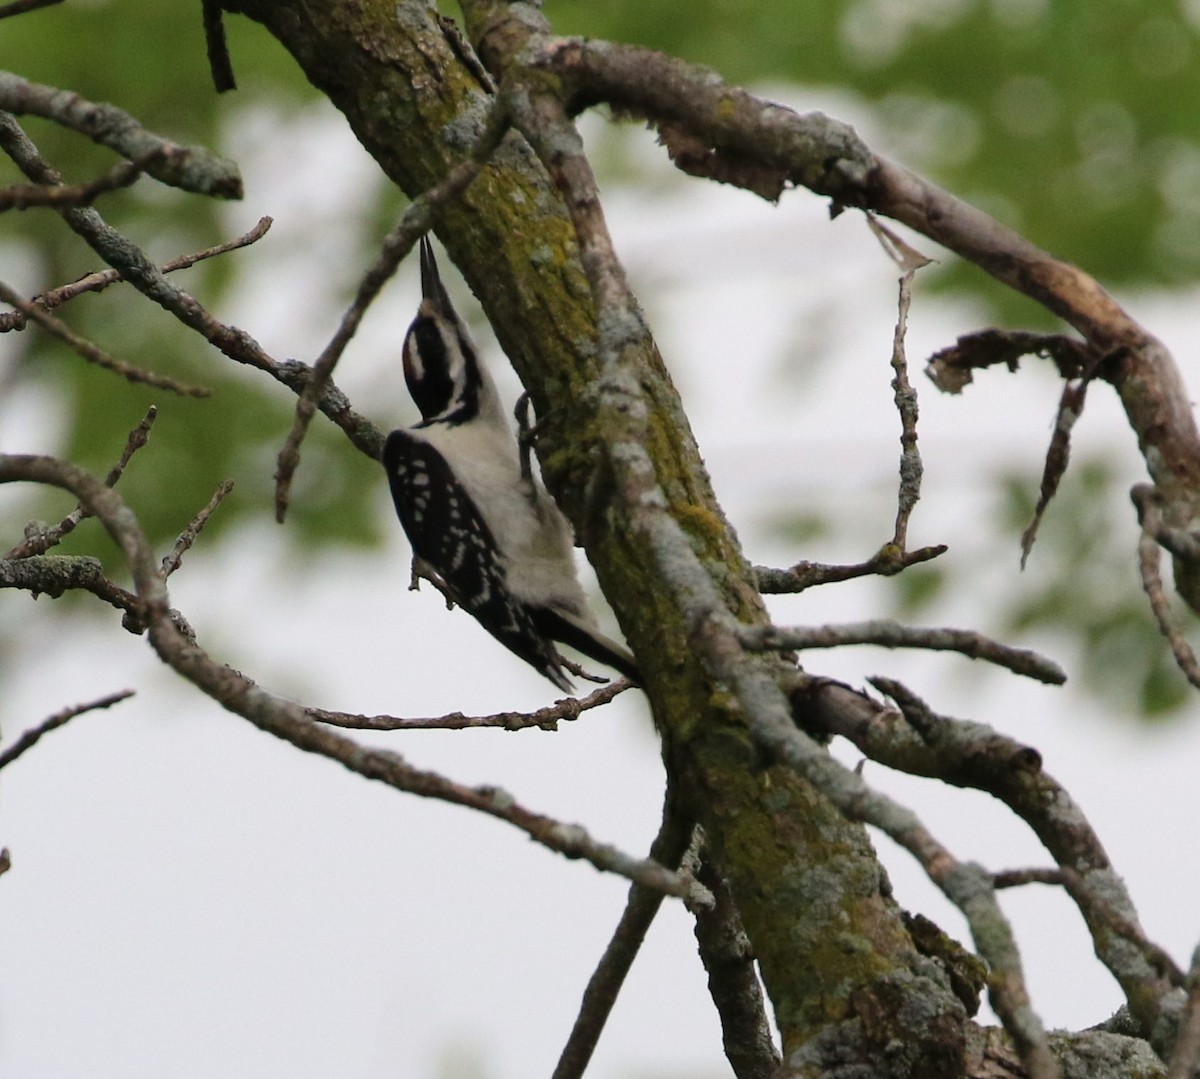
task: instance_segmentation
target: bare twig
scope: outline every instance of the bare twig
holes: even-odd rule
[[[47,529],[27,527],[26,538],[3,555],[3,559],[22,559],[41,554],[57,544],[88,516],[83,506],[78,506],[55,526]],[[128,435],[126,444],[117,462],[109,472],[105,480],[107,486],[113,486],[118,482],[134,453],[145,445],[157,415],[157,407],[151,406],[142,420]]]
[[[898,551],[894,545],[889,543],[867,561],[858,564],[834,565],[802,561],[786,569],[758,566],[753,567],[762,594],[796,593],[818,585],[836,583],[869,575],[892,576],[913,565],[929,561],[945,553],[948,548],[944,545],[929,546],[912,551]]]
[[[1068,381],[1062,389],[1051,440],[1045,459],[1038,500],[1030,523],[1021,536],[1021,566],[1024,567],[1031,551],[1044,513],[1056,493],[1069,461],[1071,431],[1082,414],[1089,384],[1086,377],[1077,381]]]
[[[166,578],[181,566],[183,556],[191,547],[212,514],[227,495],[233,490],[234,482],[231,478],[221,483],[208,503],[191,521],[178,538],[170,555],[164,557],[161,567],[162,574]]]
[[[0,187],[0,211],[12,209],[22,210],[33,207],[89,206],[100,194],[130,186],[146,170],[144,161],[123,161],[101,176],[93,180],[71,185],[16,184]]]
[[[75,281],[34,297],[31,302],[46,310],[50,310],[86,292],[98,292],[123,279],[121,271],[113,268],[89,274]],[[270,217],[264,216],[248,231],[235,239],[167,261],[159,269],[163,274],[190,267],[201,261],[250,245],[264,236],[273,222]],[[22,311],[0,313],[0,333],[23,328],[27,321]]]
[[[459,713],[429,718],[406,718],[383,715],[368,716],[343,713],[311,708],[305,709],[305,714],[315,720],[342,728],[373,730],[399,730],[466,729],[483,727],[516,730],[533,727],[554,731],[560,721],[572,721],[585,711],[605,705],[633,686],[627,679],[619,679],[596,690],[584,698],[567,697],[532,713],[506,712],[483,716],[469,716]]]
[[[636,883],[631,886],[627,902],[614,933],[585,989],[577,1017],[552,1075],[552,1079],[579,1079],[586,1069],[627,975],[662,902],[662,894]],[[694,832],[689,822],[679,815],[669,792],[664,802],[664,815],[660,829],[651,847],[650,858],[671,869],[679,865]]]
[[[46,734],[62,726],[77,716],[90,711],[105,709],[133,695],[134,690],[124,690],[87,703],[74,706],[60,711],[37,726],[27,731],[6,750],[0,753],[0,769],[10,764],[33,746]]]
[[[901,420],[901,438],[900,481],[893,544],[901,553],[906,549],[908,523],[920,495],[923,467],[918,447],[918,406],[917,395],[909,380],[905,347],[908,314],[911,303],[911,284],[916,272],[932,261],[915,250],[891,230],[882,225],[874,215],[868,213],[867,221],[878,240],[902,272],[899,282],[898,312],[894,334],[891,364],[895,373],[892,385],[896,407]]]
[[[61,3],[63,0],[9,0],[11,1],[0,6],[0,19],[16,16],[31,11]]]
[[[92,342],[76,334],[64,323],[34,303],[28,301],[5,283],[0,282],[0,300],[9,304],[57,338],[86,360],[123,377],[128,381],[157,387],[183,396],[208,397],[212,395],[211,389],[181,382],[168,376],[149,371],[113,357]]]
[[[483,130],[467,158],[451,169],[443,180],[413,201],[384,241],[379,254],[360,282],[353,302],[344,314],[336,332],[314,364],[297,402],[293,426],[278,457],[276,473],[276,519],[282,523],[288,507],[292,479],[299,462],[300,447],[318,402],[327,387],[331,375],[370,305],[415,243],[431,227],[433,211],[467,189],[501,141],[509,126],[507,111],[498,103],[491,111]]]
[[[755,651],[826,648],[866,644],[889,648],[912,648],[953,651],[1003,667],[1013,672],[1050,684],[1063,684],[1067,676],[1057,664],[1035,652],[1005,645],[974,631],[949,628],[909,627],[893,621],[880,619],[866,622],[812,627],[746,627],[739,634],[744,646]]]
[[[1160,544],[1164,529],[1159,498],[1155,489],[1151,485],[1139,484],[1132,489],[1131,496],[1138,512],[1141,529],[1137,547],[1139,567],[1143,587],[1160,630],[1170,647],[1177,665],[1193,686],[1200,689],[1200,665],[1194,651],[1178,626],[1165,591],[1160,570]]]
[[[562,822],[522,807],[507,791],[490,786],[471,787],[410,765],[396,753],[365,747],[308,718],[302,706],[268,693],[237,671],[213,660],[195,640],[182,632],[170,608],[166,582],[136,517],[118,493],[81,469],[49,457],[25,455],[0,455],[0,483],[18,481],[41,483],[68,489],[99,519],[124,552],[130,566],[152,644],[162,660],[228,710],[242,716],[261,729],[305,751],[328,757],[355,773],[403,791],[468,807],[512,824],[538,842],[568,858],[586,860],[600,870],[612,872],[650,888],[697,903],[711,902],[711,896],[701,886],[651,860],[635,858],[594,838],[581,826]]]
[[[76,94],[27,81],[12,73],[0,72],[0,109],[15,115],[34,115],[51,120],[76,131],[132,161],[144,161],[146,173],[163,183],[191,192],[221,198],[241,198],[242,182],[235,164],[202,147],[181,145],[149,132],[128,114],[113,105],[88,101]]]

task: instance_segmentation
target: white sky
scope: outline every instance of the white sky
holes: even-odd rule
[[[62,707],[130,686],[138,697],[54,733],[4,773],[0,835],[15,864],[0,883],[0,1073],[5,1079],[413,1076],[434,1079],[526,1079],[551,1072],[588,977],[625,902],[626,883],[551,854],[500,822],[386,789],[268,738],[189,689],[112,619],[73,623],[47,601],[7,592],[0,617],[11,651],[0,715],[6,740]],[[720,497],[754,561],[861,560],[890,535],[899,431],[888,388],[896,273],[854,213],[830,223],[821,202],[798,192],[774,209],[742,193],[678,179],[636,134],[626,150],[651,176],[638,187],[605,186],[611,227],[685,400]],[[555,691],[430,591],[408,593],[408,549],[397,525],[384,552],[297,556],[284,531],[264,525],[212,551],[201,541],[171,581],[172,597],[211,652],[277,692],[332,709],[413,715],[537,708]],[[1132,890],[1149,933],[1184,963],[1199,936],[1200,865],[1173,837],[1195,832],[1194,763],[1200,756],[1200,709],[1160,731],[1116,719],[1080,690],[1033,686],[963,660],[856,649],[810,657],[809,667],[856,682],[876,672],[901,678],[946,713],[977,719],[1034,745],[1088,813]],[[244,166],[248,199],[228,212],[230,235],[269,212],[277,221],[268,239],[237,257],[251,278],[220,314],[254,333],[275,356],[315,356],[339,314],[327,285],[354,283],[345,223],[350,193],[375,180],[336,114],[317,108],[299,125],[265,113],[239,115],[228,152]],[[977,627],[994,601],[1039,580],[989,541],[981,479],[1012,463],[1036,482],[1058,391],[1052,377],[1028,364],[1018,377],[989,373],[961,399],[939,398],[918,371],[925,356],[981,322],[979,312],[922,296],[918,288],[907,343],[921,400],[926,482],[910,541],[945,542],[979,588],[947,601],[935,620]],[[363,736],[457,780],[502,784],[530,808],[582,823],[597,837],[643,854],[657,827],[663,776],[643,699],[633,692],[557,732],[416,732]],[[705,1079],[729,1074],[686,915],[669,902],[652,931],[588,1074],[596,1079]],[[1121,1000],[1065,899],[1045,888],[1005,894],[1023,949],[1035,1004],[1049,1025],[1081,1026],[1103,1019]],[[911,804],[952,851],[996,868],[1049,864],[1029,833],[987,798],[887,774],[871,764],[866,777]],[[337,379],[381,427],[412,421],[399,368],[399,340],[418,295],[409,267],[373,310]],[[774,602],[779,622],[850,621],[882,613],[884,585],[868,582]],[[1200,325],[1195,295],[1125,298],[1174,349],[1195,386]],[[810,549],[793,550],[762,527],[771,514],[809,499],[840,514],[838,530]],[[18,393],[0,400],[0,449],[53,452],[38,398]],[[1134,443],[1106,388],[1095,388],[1076,446],[1118,450],[1138,478]],[[901,900],[963,937],[965,928],[904,855],[878,839]],[[1133,549],[1133,523],[1122,499],[1114,508],[1113,543]],[[1040,640],[1072,670],[1079,664],[1065,641]],[[494,367],[502,362],[486,329],[478,332]],[[455,300],[469,304],[458,276],[448,273]],[[392,514],[381,485],[377,512]]]

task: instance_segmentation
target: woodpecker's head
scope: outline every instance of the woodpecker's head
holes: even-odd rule
[[[423,298],[416,317],[408,329],[403,346],[403,368],[408,389],[422,416],[422,426],[434,423],[460,423],[475,418],[479,413],[481,396],[486,390],[485,380],[477,355],[464,326],[454,310],[440,278],[431,246],[427,238],[422,237],[420,244],[421,285]]]

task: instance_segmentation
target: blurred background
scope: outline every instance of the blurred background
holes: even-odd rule
[[[559,859],[498,822],[376,786],[269,739],[187,687],[91,595],[39,600],[11,590],[0,599],[0,728],[6,745],[57,709],[129,687],[137,697],[56,731],[2,775],[0,837],[14,861],[0,883],[0,1071],[9,1078],[319,1075],[510,1079],[549,1074],[626,894],[625,882]],[[909,239],[937,262],[917,275],[908,341],[926,475],[909,542],[950,545],[944,558],[891,579],[832,586],[770,601],[779,624],[817,624],[881,616],[975,628],[1054,656],[1071,675],[1067,688],[1043,688],[960,658],[853,649],[808,656],[807,667],[861,685],[868,674],[896,676],[945,713],[980,720],[1033,745],[1083,806],[1130,886],[1149,934],[1184,964],[1200,933],[1194,905],[1200,867],[1174,837],[1194,830],[1200,711],[1154,629],[1138,580],[1130,485],[1144,478],[1135,440],[1107,386],[1093,387],[1066,479],[1023,574],[1017,541],[1033,507],[1060,386],[1049,366],[985,372],[961,398],[940,397],[919,371],[930,353],[985,325],[1053,328],[1048,316],[921,238]],[[854,124],[872,147],[920,170],[1096,276],[1171,349],[1194,387],[1200,346],[1200,4],[1126,1],[1102,6],[1034,0],[548,2],[556,29],[664,48],[799,110],[820,109]],[[0,451],[57,454],[104,474],[152,403],[160,416],[119,486],[162,552],[226,477],[237,482],[169,587],[208,651],[277,693],[320,707],[411,716],[535,709],[555,691],[430,590],[407,591],[409,554],[378,469],[319,418],[306,443],[286,527],[272,520],[272,473],[295,403],[280,386],[235,366],[150,303],[118,286],[64,306],[60,315],[117,357],[215,388],[212,400],[182,400],[96,370],[34,330],[0,335]],[[898,275],[857,213],[836,218],[808,192],[788,193],[778,205],[676,174],[648,131],[591,114],[582,121],[618,249],[684,399],[719,495],[753,562],[863,561],[891,536],[900,439],[888,381]],[[259,244],[173,275],[219,317],[252,333],[273,356],[311,361],[325,345],[380,239],[405,206],[335,113],[259,27],[226,17],[239,91],[215,96],[193,6],[69,1],[1,24],[0,67],[122,107],[163,136],[206,145],[239,162],[247,191],[241,203],[214,203],[141,181],[97,208],[159,261],[232,238],[269,214],[275,225]],[[597,837],[644,854],[660,820],[662,771],[644,699],[635,691],[557,731],[410,732],[361,736],[461,782],[501,784],[529,808],[583,824]],[[652,930],[588,1074],[603,1079],[728,1076],[687,916],[669,903]],[[1065,898],[1034,886],[1002,897],[1023,948],[1035,1005],[1050,1026],[1096,1023],[1121,1001]],[[912,806],[955,853],[998,869],[1049,863],[1031,835],[988,799],[868,768],[866,778]],[[398,363],[401,336],[419,301],[415,266],[404,266],[371,311],[336,374],[355,406],[383,429],[415,422]],[[25,210],[0,221],[0,279],[29,296],[97,268],[95,256],[48,210]],[[27,132],[71,181],[109,168],[112,154],[32,118]],[[962,937],[966,928],[900,852],[875,836],[901,900]],[[0,487],[0,546],[12,546],[29,519],[58,520],[73,507],[64,495]],[[520,389],[456,271],[448,283],[510,402]],[[98,525],[88,522],[59,549],[102,556],[121,583],[128,577]]]

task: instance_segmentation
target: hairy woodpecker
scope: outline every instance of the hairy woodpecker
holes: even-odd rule
[[[383,459],[397,513],[417,557],[436,570],[456,600],[493,636],[567,693],[573,689],[552,642],[563,643],[637,681],[641,679],[634,658],[623,646],[603,635],[589,611],[574,567],[572,528],[524,462],[492,379],[482,363],[441,282],[431,246],[423,237],[420,246],[422,301],[403,343],[403,375],[423,419],[412,428],[394,430],[385,441]]]

